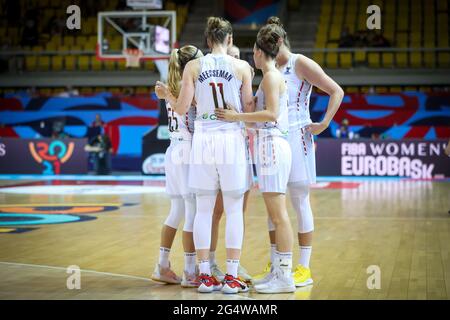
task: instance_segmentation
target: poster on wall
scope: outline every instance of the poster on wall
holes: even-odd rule
[[[50,175],[65,174],[87,174],[87,154],[84,149],[88,139],[29,139],[7,138],[0,138],[0,174],[46,174]]]
[[[366,176],[389,177],[402,177],[416,179],[437,179],[450,177],[450,158],[446,156],[444,151],[448,141],[446,140],[373,140],[317,139],[316,144],[316,156],[317,174],[320,176]]]

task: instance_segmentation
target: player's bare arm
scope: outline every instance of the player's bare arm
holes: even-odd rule
[[[243,113],[237,113],[231,105],[229,109],[217,109],[216,112],[217,117],[221,120],[230,121],[259,122],[269,122],[276,121],[279,113],[280,78],[275,71],[269,71],[264,77],[261,83],[261,86],[266,98],[266,106],[265,110],[255,112]]]
[[[327,93],[330,97],[326,113],[322,121],[317,123],[313,123],[307,126],[307,130],[311,132],[312,134],[317,135],[323,132],[329,125],[334,116],[338,110],[344,96],[344,92],[340,86],[330,77],[323,70],[316,62],[302,55],[300,55],[296,62],[296,72],[299,77],[304,79],[321,90]]]

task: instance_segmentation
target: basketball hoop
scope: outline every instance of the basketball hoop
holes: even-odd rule
[[[143,51],[138,49],[125,49],[123,52],[124,55],[126,60],[126,67],[129,68],[136,68],[140,67],[140,61],[143,56]]]

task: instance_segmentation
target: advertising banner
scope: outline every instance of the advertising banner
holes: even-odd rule
[[[0,174],[45,174],[54,175],[61,174],[87,174],[87,153],[84,149],[87,139],[31,139],[9,138],[0,138]]]
[[[357,176],[404,177],[416,179],[437,179],[446,177],[450,177],[450,159],[444,152],[448,140],[357,140],[335,139],[316,139],[316,154],[317,176]]]

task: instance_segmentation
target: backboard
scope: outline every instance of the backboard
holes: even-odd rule
[[[171,51],[175,47],[177,42],[176,35],[176,11],[160,10],[162,11],[121,11],[99,12],[98,19],[97,59],[105,61],[110,60],[126,60],[126,51],[129,49],[138,49],[142,51],[142,55],[141,60],[153,60],[160,72],[163,79],[166,77],[168,61]]]

